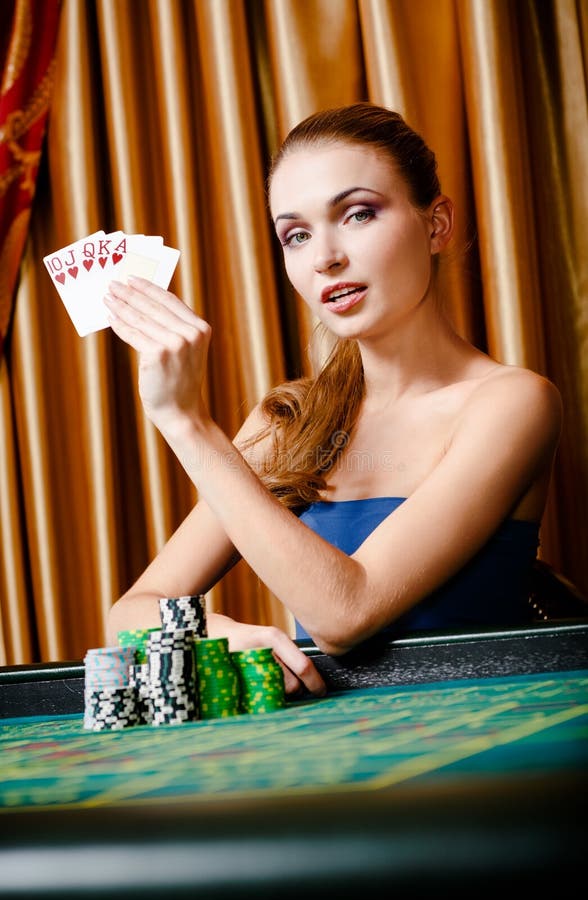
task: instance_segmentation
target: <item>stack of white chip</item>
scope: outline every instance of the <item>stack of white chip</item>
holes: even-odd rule
[[[84,712],[84,728],[95,731],[120,729],[138,724],[138,719],[135,690],[130,684],[129,673],[130,666],[134,661],[134,649],[130,648],[118,647],[96,648],[88,650],[84,659],[85,669]]]

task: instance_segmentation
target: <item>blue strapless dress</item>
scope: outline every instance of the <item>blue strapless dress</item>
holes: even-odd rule
[[[385,629],[391,637],[410,632],[429,630],[466,629],[479,626],[498,627],[524,624],[530,621],[528,598],[528,578],[539,547],[539,524],[510,518],[504,522],[481,550],[450,580]],[[300,520],[330,543],[350,556],[382,521],[403,502],[406,498],[382,497],[357,500],[315,502],[300,515]],[[296,638],[310,637],[297,621]]]

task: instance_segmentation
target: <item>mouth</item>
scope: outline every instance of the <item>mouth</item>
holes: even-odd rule
[[[355,305],[363,298],[367,290],[366,284],[352,283],[337,283],[324,289],[321,294],[321,300],[322,304],[327,305],[335,312],[343,312]]]

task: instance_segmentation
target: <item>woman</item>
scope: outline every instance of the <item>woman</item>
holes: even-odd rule
[[[139,389],[145,412],[170,445],[198,490],[199,502],[132,588],[113,606],[109,624],[112,640],[119,629],[158,624],[158,597],[206,592],[241,556],[294,615],[301,628],[328,654],[342,654],[383,630],[512,623],[525,620],[525,579],[537,551],[539,529],[561,426],[561,397],[552,383],[530,370],[499,364],[457,335],[446,318],[435,275],[438,256],[452,238],[453,204],[440,190],[433,153],[399,115],[367,102],[314,115],[292,129],[273,164],[269,182],[270,207],[289,279],[314,314],[337,339],[336,347],[317,379],[304,379],[273,390],[248,418],[232,443],[211,419],[201,395],[211,328],[173,295],[139,278],[113,284],[106,299],[113,331],[139,352]],[[232,649],[271,644],[284,668],[288,693],[302,686],[320,695],[325,687],[316,669],[290,638],[278,629],[242,624],[212,613],[207,621],[211,636],[228,635]]]

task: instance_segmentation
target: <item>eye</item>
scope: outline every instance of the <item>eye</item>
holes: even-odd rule
[[[347,221],[353,221],[361,224],[374,218],[375,214],[375,209],[368,207],[364,207],[366,208],[357,209],[349,213],[347,217]]]
[[[299,230],[287,234],[281,241],[282,245],[286,247],[290,247],[303,244],[305,242],[310,238],[310,234],[305,231]]]

